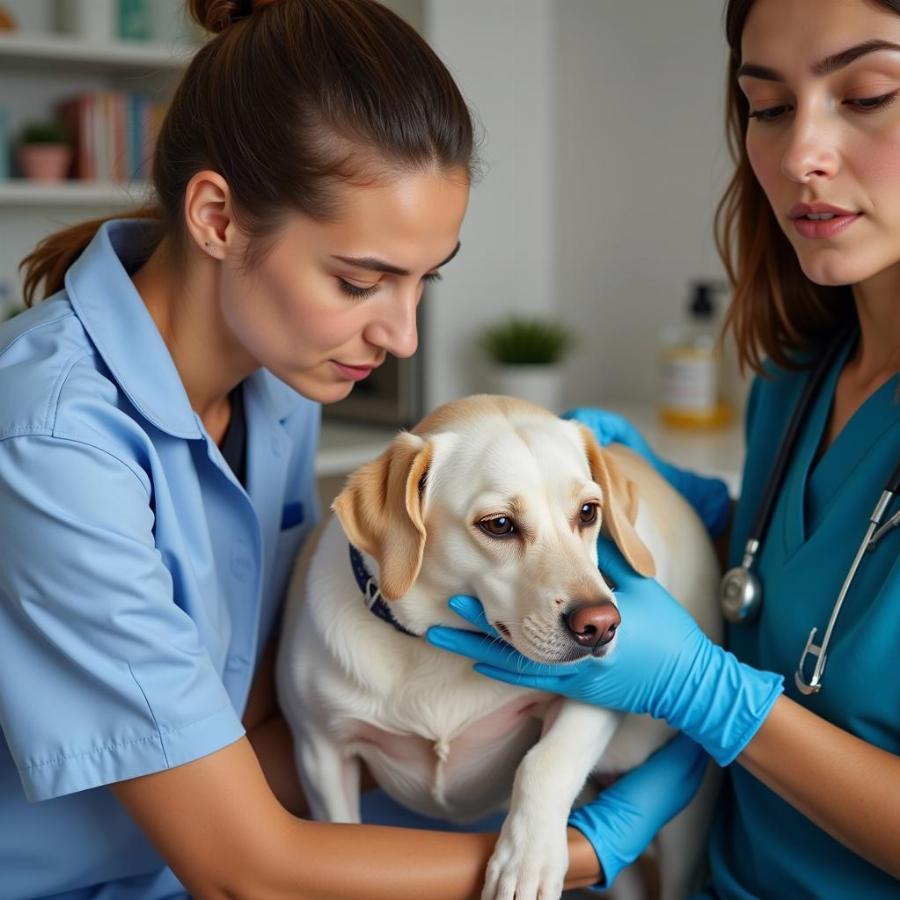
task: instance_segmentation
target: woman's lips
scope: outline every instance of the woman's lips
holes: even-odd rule
[[[841,233],[860,218],[860,214],[844,214],[825,219],[812,219],[805,217],[793,218],[793,226],[801,236],[811,239],[825,239],[832,238]]]
[[[859,213],[829,204],[818,202],[809,204],[800,203],[791,208],[789,216],[797,232],[804,237],[814,239],[825,239],[834,237],[842,232],[860,217]]]
[[[360,381],[366,378],[377,367],[373,365],[367,366],[356,366],[340,363],[335,360],[330,360],[338,371],[342,378],[353,381]]]

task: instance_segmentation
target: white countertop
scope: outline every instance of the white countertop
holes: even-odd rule
[[[725,427],[702,429],[676,428],[663,423],[654,407],[642,404],[609,402],[604,407],[622,413],[635,425],[658,455],[678,466],[701,474],[720,477],[726,482],[732,497],[739,496],[744,457],[743,419],[738,415],[734,415],[730,424]]]
[[[724,478],[733,497],[738,495],[744,453],[742,423],[736,420],[724,428],[695,430],[666,426],[659,418],[654,408],[645,404],[606,402],[604,407],[621,413],[631,420],[660,456],[683,468]],[[380,454],[396,433],[397,429],[340,422],[328,421],[323,423],[319,450],[316,461],[317,477],[326,477],[346,474]]]

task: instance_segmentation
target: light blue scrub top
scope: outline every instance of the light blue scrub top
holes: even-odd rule
[[[728,644],[740,659],[756,667],[784,674],[786,696],[838,726],[891,753],[900,754],[900,528],[895,528],[863,559],[833,632],[821,693],[805,697],[795,689],[794,674],[811,628],[817,627],[817,643],[821,642],[832,608],[886,482],[900,458],[900,376],[895,376],[866,401],[822,457],[815,459],[826,426],[838,375],[851,349],[848,344],[818,396],[793,456],[758,559],[758,572],[765,590],[761,616],[755,624],[730,626]],[[721,898],[900,898],[900,883],[835,841],[737,764],[727,769],[727,782],[712,835],[711,856],[714,889]],[[748,406],[746,466],[730,547],[731,566],[738,563],[786,428],[809,374],[773,371],[774,378],[756,380]],[[834,789],[830,784],[821,784],[823,793]]]
[[[320,409],[263,370],[246,379],[244,393],[247,433],[247,491],[240,485],[192,408],[165,344],[129,277],[146,255],[146,222],[121,220],[105,224],[65,277],[65,290],[0,327],[0,722],[5,740],[0,743],[0,898],[56,897],[131,900],[183,896],[184,890],[105,785],[179,765],[221,749],[242,736],[241,718],[259,653],[274,632],[291,563],[317,515],[313,469]]]

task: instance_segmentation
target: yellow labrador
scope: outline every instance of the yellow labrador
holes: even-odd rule
[[[566,819],[591,772],[616,775],[640,763],[671,735],[666,725],[648,717],[628,716],[489,680],[472,671],[472,662],[432,647],[420,637],[432,624],[464,625],[446,606],[449,596],[465,592],[481,599],[488,619],[524,656],[556,664],[614,652],[619,614],[614,596],[597,567],[596,539],[603,528],[638,572],[655,576],[688,607],[706,633],[718,640],[717,563],[707,533],[687,503],[644,461],[623,447],[600,448],[587,428],[517,399],[480,395],[445,404],[409,432],[400,433],[381,457],[355,471],[333,505],[335,514],[297,566],[290,589],[278,663],[279,700],[295,737],[297,765],[315,817],[326,821],[359,822],[359,760],[364,760],[383,789],[402,805],[428,816],[465,822],[508,807],[509,811],[489,869],[494,877],[541,867],[541,897],[558,895],[567,866]],[[662,831],[657,842],[663,897],[681,897],[694,887],[711,809],[713,787],[707,784],[692,804]],[[625,870],[619,894],[641,896],[642,884]]]

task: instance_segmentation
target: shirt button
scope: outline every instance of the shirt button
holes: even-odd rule
[[[254,562],[252,558],[242,545],[238,544],[231,550],[230,557],[230,569],[233,576],[236,580],[243,582],[249,581],[252,577],[254,570]]]

